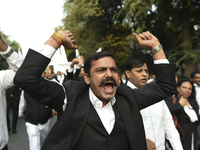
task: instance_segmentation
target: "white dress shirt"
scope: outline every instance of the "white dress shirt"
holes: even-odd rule
[[[21,59],[16,52],[13,52],[10,56],[6,58],[9,65],[12,69],[10,70],[0,71],[0,149],[2,149],[8,142],[9,136],[8,138],[8,133],[6,117],[6,95],[6,89],[14,85],[13,80],[14,77],[16,72],[21,65],[22,61],[22,57]],[[10,47],[8,47],[8,48],[5,52],[1,52],[2,56],[3,55],[7,54],[10,50]]]
[[[183,150],[179,134],[177,130],[174,125],[174,123],[172,119],[172,116],[164,100],[163,100],[159,102],[146,108],[141,110],[140,112],[142,116],[145,132],[146,139],[149,139],[155,143],[156,147],[157,150],[165,150],[165,135],[170,142],[174,150]],[[138,88],[129,81],[127,82],[127,86],[131,87],[132,89],[136,89]]]
[[[102,101],[99,100],[94,94],[91,89],[90,87],[89,89],[89,97],[91,102],[98,114],[105,128],[109,134],[110,134],[114,126],[115,120],[115,116],[114,111],[112,106],[116,101],[115,97],[113,98],[103,107],[103,105]]]

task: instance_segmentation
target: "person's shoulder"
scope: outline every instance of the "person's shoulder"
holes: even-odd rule
[[[132,89],[128,86],[124,84],[125,85],[122,85],[118,86],[116,94],[120,95],[124,95],[128,94],[135,93],[133,89]]]
[[[132,90],[130,87],[124,84],[120,85],[119,85],[117,89],[118,90],[127,89],[131,89]]]
[[[88,85],[84,82],[77,81],[75,80],[70,80],[72,79],[68,80],[64,83],[63,82],[63,86],[66,88],[68,87],[81,88],[86,88],[90,86]]]

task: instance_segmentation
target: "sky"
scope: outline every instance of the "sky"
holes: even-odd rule
[[[62,18],[64,18],[63,9],[64,0],[0,0],[0,26],[1,30],[5,34],[10,36],[9,40],[15,40],[21,45],[23,54],[25,56],[29,48],[36,49],[42,49],[43,46],[46,41],[54,32],[54,28],[58,26],[62,25]]]

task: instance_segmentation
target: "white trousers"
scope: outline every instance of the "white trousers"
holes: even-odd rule
[[[28,135],[29,141],[29,149],[32,150],[40,150],[43,143],[46,138],[49,131],[50,119],[46,122],[48,123],[35,125],[28,122],[26,122],[26,127]]]

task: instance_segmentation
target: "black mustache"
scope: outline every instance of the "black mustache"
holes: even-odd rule
[[[99,87],[103,86],[104,83],[108,81],[113,81],[115,86],[117,86],[117,84],[114,78],[106,78],[102,80],[99,86]]]

